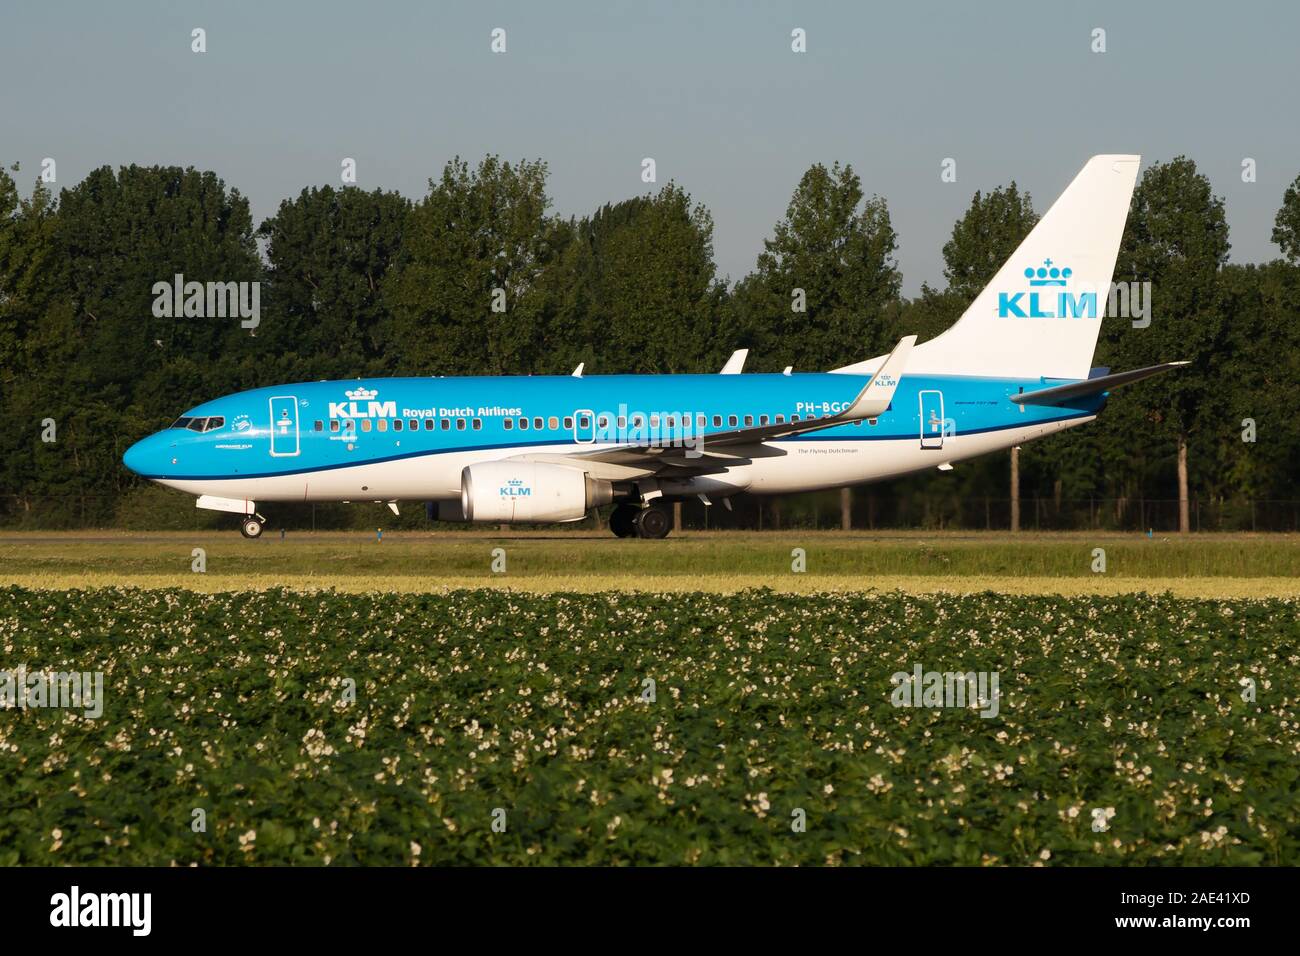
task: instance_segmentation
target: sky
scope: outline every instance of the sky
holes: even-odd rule
[[[1091,154],[1142,153],[1144,166],[1183,154],[1193,159],[1225,202],[1234,262],[1264,262],[1280,255],[1269,236],[1284,190],[1299,174],[1300,4],[1284,2],[1185,3],[755,2],[593,2],[538,0],[312,2],[153,0],[11,3],[0,5],[0,163],[21,162],[24,194],[47,157],[55,160],[56,188],[70,187],[99,165],[177,164],[212,170],[249,198],[257,222],[309,185],[341,184],[342,161],[355,159],[359,187],[393,189],[418,200],[451,157],[546,160],[553,211],[568,217],[675,182],[712,213],[718,274],[736,281],[750,271],[803,173],[812,163],[849,163],[868,193],[885,197],[897,233],[905,294],[943,283],[942,246],[975,192],[1016,181],[1043,213]],[[641,181],[645,157],[655,159],[656,184]],[[206,31],[206,53],[191,51],[194,28]],[[794,29],[806,31],[806,53],[791,51]],[[492,52],[492,31],[505,30],[505,53]],[[955,160],[956,182],[941,181],[944,160]],[[1242,182],[1242,163],[1254,159],[1255,182]],[[1105,53],[1093,52],[1095,29],[1105,30]]]

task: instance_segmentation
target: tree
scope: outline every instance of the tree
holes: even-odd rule
[[[293,377],[314,379],[350,377],[383,370],[385,363],[378,336],[385,317],[382,286],[399,251],[412,204],[398,193],[327,187],[304,189],[296,199],[282,202],[276,214],[262,223],[257,234],[267,240],[267,287],[264,301],[268,316],[257,332],[265,349]]]
[[[1285,191],[1282,205],[1275,218],[1275,224],[1272,234],[1272,241],[1280,247],[1284,255],[1292,262],[1300,262],[1300,177],[1299,175]]]
[[[755,273],[739,285],[735,293],[742,327],[758,351],[753,357],[756,367],[777,370],[789,365],[800,371],[820,371],[887,351],[895,344],[898,329],[888,326],[889,306],[900,296],[901,276],[894,258],[898,242],[885,201],[875,196],[865,200],[860,180],[850,165],[814,164],[802,177],[781,220],[759,256]]]
[[[382,334],[383,345],[393,357],[393,370],[406,374],[516,374],[532,371],[538,362],[549,303],[542,293],[541,275],[553,261],[565,236],[564,224],[547,216],[546,164],[540,161],[513,164],[489,155],[473,170],[458,157],[446,165],[439,181],[430,180],[429,194],[410,211],[397,260],[384,284],[384,300],[392,315]]]
[[[1189,531],[1188,440],[1199,427],[1212,427],[1223,411],[1216,403],[1223,396],[1216,386],[1224,356],[1225,323],[1218,302],[1217,277],[1230,248],[1222,198],[1214,196],[1208,179],[1185,156],[1149,167],[1135,189],[1115,272],[1115,281],[1151,282],[1152,319],[1148,328],[1134,328],[1128,318],[1107,317],[1102,328],[1103,352],[1113,367],[1136,368],[1177,359],[1193,361],[1193,369],[1168,373],[1126,391],[1118,404],[1126,411],[1108,410],[1110,437],[1130,454],[1136,435],[1148,448],[1162,436],[1172,441],[1176,449],[1180,531]]]
[[[563,299],[550,334],[552,363],[561,371],[582,360],[603,373],[715,371],[725,352],[733,346],[717,327],[725,289],[717,279],[712,246],[713,223],[709,212],[671,182],[653,196],[638,197],[605,206],[573,226],[573,234],[556,273],[562,277],[556,292]]]

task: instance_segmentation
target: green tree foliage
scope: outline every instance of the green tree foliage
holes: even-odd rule
[[[547,318],[553,305],[540,278],[568,237],[564,224],[547,215],[546,164],[540,161],[505,162],[489,155],[474,169],[458,158],[447,164],[439,181],[430,180],[429,193],[410,213],[397,260],[384,286],[384,299],[392,314],[381,340],[395,371],[405,374],[508,374],[529,372],[538,366]]]
[[[1297,177],[1284,193],[1282,205],[1276,216],[1274,229],[1272,233],[1272,241],[1280,247],[1284,255],[1292,262],[1300,262],[1300,176]]]
[[[829,168],[816,163],[803,175],[781,220],[759,256],[755,273],[736,288],[738,327],[756,350],[754,366],[775,371],[790,364],[800,371],[820,371],[851,363],[888,350],[894,343],[897,330],[886,325],[890,304],[898,299],[902,279],[894,258],[898,242],[885,201],[875,196],[865,200],[860,178],[850,166],[836,163]]]
[[[1176,454],[1199,430],[1220,431],[1229,423],[1223,400],[1233,390],[1229,374],[1233,360],[1227,349],[1227,323],[1219,301],[1219,274],[1229,252],[1228,230],[1222,199],[1213,195],[1209,181],[1188,158],[1153,164],[1143,175],[1135,190],[1115,272],[1115,282],[1151,283],[1151,325],[1135,328],[1130,318],[1109,316],[1103,322],[1099,352],[1101,364],[1116,368],[1137,368],[1174,360],[1191,360],[1193,368],[1165,374],[1117,395],[1103,419],[1106,433],[1098,435],[1111,458],[1106,471],[1130,491],[1162,480],[1167,493],[1176,492]]]
[[[397,193],[328,187],[304,189],[296,199],[282,202],[276,214],[262,223],[257,234],[266,240],[267,280],[263,299],[267,317],[257,333],[267,356],[283,369],[282,378],[345,378],[383,371],[388,365],[378,336],[386,315],[381,288],[400,250],[411,203]]]
[[[689,195],[670,182],[654,196],[638,197],[606,206],[574,225],[572,238],[559,265],[561,306],[548,336],[548,350],[556,360],[550,371],[563,371],[583,360],[594,373],[712,372],[733,348],[732,341],[718,335],[717,320],[726,291],[717,278],[713,257],[711,216],[703,206],[692,204]]]

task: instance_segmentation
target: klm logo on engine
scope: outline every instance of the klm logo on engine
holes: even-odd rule
[[[1004,318],[1052,319],[1057,318],[1098,318],[1096,291],[1073,294],[1066,289],[1073,272],[1069,267],[1061,268],[1054,265],[1051,259],[1045,259],[1042,267],[1024,269],[1024,275],[1029,281],[1030,290],[1013,293],[999,292],[998,297],[998,316]]]
[[[503,497],[525,497],[531,495],[531,488],[525,486],[521,479],[509,479],[505,485],[500,487],[499,494]]]
[[[329,414],[331,418],[396,418],[396,401],[381,402],[374,400],[377,396],[377,391],[359,387],[358,389],[345,391],[349,402],[329,402]]]

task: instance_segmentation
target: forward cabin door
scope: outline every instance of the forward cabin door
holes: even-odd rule
[[[297,399],[293,396],[278,396],[269,398],[271,431],[270,454],[274,457],[288,457],[297,456],[300,452],[300,443]]]
[[[942,393],[938,390],[923,390],[919,393],[920,411],[920,443],[922,449],[942,449],[944,440],[944,410]]]

